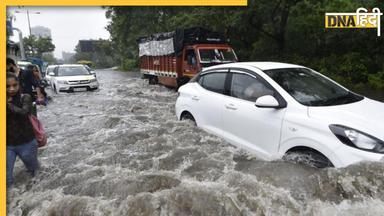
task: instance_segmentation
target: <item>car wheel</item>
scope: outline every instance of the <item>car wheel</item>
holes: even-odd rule
[[[196,122],[194,118],[191,113],[187,112],[183,112],[181,115],[181,116],[180,120],[182,121],[186,121],[186,120],[188,121],[192,121],[196,126]]]
[[[297,150],[295,151],[290,151],[285,154],[283,158],[283,160],[299,164],[303,164],[309,166],[317,168],[321,168],[334,167],[334,166],[330,160],[325,156],[319,152],[308,148],[308,149]]]

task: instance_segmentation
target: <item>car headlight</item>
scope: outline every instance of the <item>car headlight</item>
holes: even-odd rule
[[[68,84],[68,82],[64,80],[58,80],[58,82],[57,80],[58,84]]]
[[[329,127],[330,129],[341,142],[352,147],[354,147],[363,150],[378,153],[384,153],[384,141],[381,140],[375,137],[360,131],[345,126],[339,125],[330,125]]]
[[[93,78],[95,79],[91,79],[90,82],[97,82],[97,79]]]

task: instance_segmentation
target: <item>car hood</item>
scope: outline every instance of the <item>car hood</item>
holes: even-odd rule
[[[329,124],[337,124],[346,126],[354,129],[359,130],[374,136],[384,141],[384,103],[373,100],[365,98],[358,102],[343,105],[320,107],[308,107],[308,114],[310,118],[315,118],[320,120],[325,121]]]
[[[96,78],[92,75],[80,75],[76,76],[63,76],[55,78],[58,80],[72,81],[85,80],[90,80]]]

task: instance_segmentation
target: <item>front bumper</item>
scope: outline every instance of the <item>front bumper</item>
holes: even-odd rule
[[[93,82],[85,85],[83,84],[75,85],[61,84],[59,85],[57,90],[60,92],[75,92],[76,90],[85,89],[88,91],[95,90],[99,88],[99,83],[97,82]]]
[[[337,167],[343,167],[356,163],[364,161],[383,162],[384,162],[384,154],[376,153],[365,151],[352,147],[346,145],[342,145],[341,147],[337,149],[334,153],[334,155],[338,155],[338,159],[336,163],[339,163],[337,164],[333,164]]]

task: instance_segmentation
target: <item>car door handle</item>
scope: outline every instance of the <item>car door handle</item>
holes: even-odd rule
[[[226,107],[224,108],[232,110],[237,110],[237,106],[236,108],[233,104],[229,104],[224,106]]]
[[[193,95],[192,100],[199,101],[199,98],[196,96],[194,96]]]

